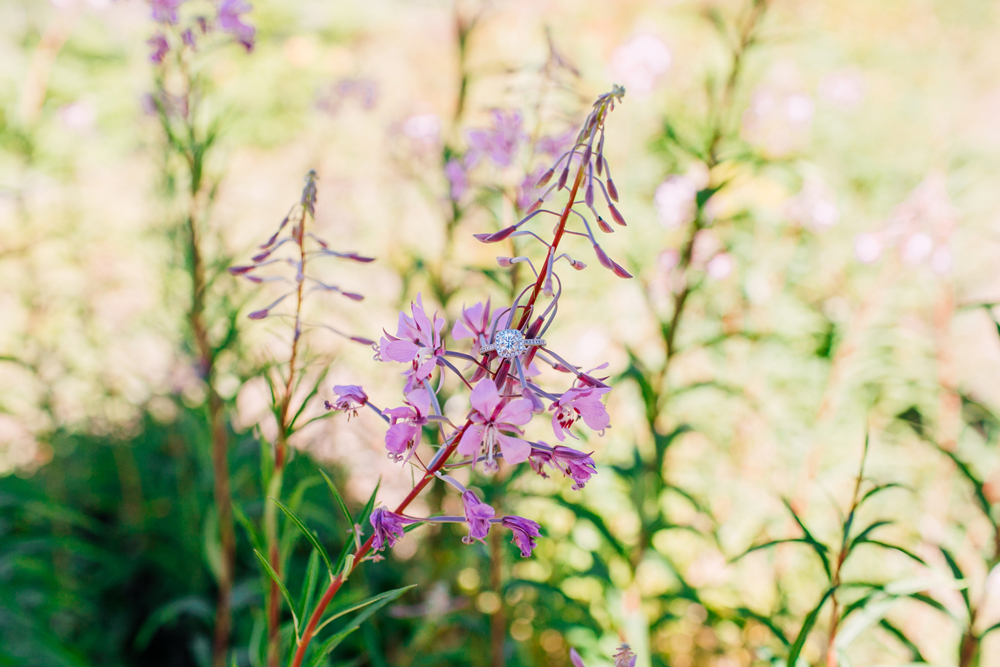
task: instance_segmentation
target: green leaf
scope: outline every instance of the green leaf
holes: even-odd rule
[[[892,521],[884,520],[874,522],[864,529],[851,541],[851,545],[848,549],[849,552],[853,546],[858,543],[866,540],[871,533],[881,527],[895,523]]]
[[[287,516],[313,546],[323,560],[332,577],[333,575],[333,567],[327,554],[326,551],[314,533],[309,529],[305,525],[295,514],[277,499],[270,498]]]
[[[295,608],[290,595],[285,585],[264,556],[259,551],[254,550],[255,554],[272,580],[275,582],[282,594],[293,617],[293,623],[296,639],[298,639],[298,618],[295,612]]]
[[[768,628],[772,633],[786,648],[790,648],[790,643],[782,631],[777,626],[770,617],[759,614],[745,607],[741,607],[736,610],[740,615],[754,620]]]
[[[987,518],[991,518],[991,505],[986,497],[983,482],[976,477],[967,464],[966,464],[954,453],[939,447],[938,449],[951,459],[955,464],[963,475],[969,480],[973,487],[976,500],[979,507]]]
[[[314,595],[319,572],[319,556],[317,550],[312,550],[307,564],[306,573],[300,595],[300,615],[303,619],[308,617]]]
[[[327,655],[335,649],[349,634],[355,630],[366,620],[387,604],[395,600],[408,590],[415,586],[411,585],[403,588],[393,590],[373,597],[339,611],[333,616],[325,621],[324,625],[330,621],[342,615],[365,606],[369,607],[356,616],[346,625],[320,645],[310,664],[310,667],[318,667]]]
[[[353,519],[346,504],[331,478],[323,470],[319,470],[320,474],[326,482],[335,501],[337,503],[349,526],[353,527]]]
[[[884,542],[878,540],[866,539],[858,539],[853,543],[852,548],[863,544],[869,544],[887,549],[894,550],[900,552],[919,563],[926,566],[927,564],[924,560],[914,553],[903,547]]]
[[[255,527],[237,502],[233,502],[233,508],[234,516],[239,524],[243,527],[247,534],[247,536],[254,549],[263,550],[263,545],[257,532]]]
[[[783,539],[774,540],[761,544],[752,546],[742,553],[730,560],[730,562],[734,562],[753,552],[781,544],[792,543],[812,544],[806,538],[788,538]]]
[[[214,606],[202,598],[190,596],[172,601],[160,607],[148,617],[141,627],[133,643],[134,648],[140,651],[146,648],[157,632],[162,626],[171,624],[183,616],[192,616],[206,622],[206,624],[211,623],[214,613]]]
[[[834,592],[834,588],[828,589],[814,609],[809,613],[804,621],[799,633],[789,652],[787,663],[789,667],[795,667],[798,659],[810,632],[814,626],[820,612],[827,600]]]
[[[927,662],[920,650],[903,632],[903,631],[888,620],[884,618],[880,620],[879,625],[890,634],[896,638],[900,642],[910,651],[913,661],[917,663],[925,663]]]
[[[938,546],[939,550],[944,557],[954,577],[958,581],[964,581],[965,577],[952,554],[942,546]],[[971,613],[971,605],[969,593],[967,587],[963,587],[960,591],[964,601],[967,610]]]
[[[783,502],[804,534],[804,538],[809,545],[813,548],[821,560],[824,569],[827,575],[828,579],[832,579],[832,573],[828,555],[829,549],[823,544],[816,540],[792,507],[790,502],[783,498]]]
[[[981,633],[980,638],[984,637],[988,634],[996,630],[1000,629],[1000,621],[991,626],[986,629]]]
[[[304,398],[295,414],[289,423],[289,435],[295,431],[295,425],[297,421],[301,416],[309,403],[318,393],[322,384],[324,381],[329,370],[327,367],[319,376],[314,383],[308,395]]]

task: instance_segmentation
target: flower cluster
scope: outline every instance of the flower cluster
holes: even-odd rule
[[[251,6],[243,0],[222,0],[212,7],[212,14],[197,14],[191,21],[181,25],[180,7],[186,0],[150,0],[151,19],[158,24],[157,30],[147,42],[151,49],[150,60],[155,63],[160,64],[172,50],[196,50],[200,41],[214,31],[228,36],[241,45],[249,52],[254,49],[256,29],[243,20],[243,15],[251,11]]]
[[[384,443],[390,459],[419,468],[424,475],[409,499],[434,478],[450,484],[460,492],[465,515],[418,518],[404,514],[408,499],[394,512],[380,506],[369,519],[375,532],[371,545],[377,552],[402,538],[404,524],[417,522],[464,523],[469,530],[464,542],[483,541],[494,525],[509,529],[522,556],[530,556],[541,533],[539,524],[519,516],[503,516],[447,473],[462,466],[492,474],[504,465],[529,464],[541,477],[554,470],[573,480],[573,489],[581,489],[597,471],[591,454],[560,444],[553,446],[529,436],[529,425],[536,416],[544,415],[557,442],[576,437],[581,426],[601,434],[611,423],[602,399],[611,389],[594,371],[583,371],[552,349],[543,337],[555,319],[563,285],[556,271],[560,259],[579,271],[584,264],[557,250],[563,237],[588,237],[601,263],[623,278],[630,275],[603,252],[591,231],[591,219],[576,209],[581,203],[590,211],[601,229],[611,230],[595,206],[595,191],[602,191],[611,219],[624,226],[624,219],[614,204],[619,198],[603,153],[605,117],[625,91],[618,88],[599,99],[573,144],[556,157],[555,164],[541,176],[541,188],[559,172],[557,182],[541,192],[522,220],[499,232],[476,236],[485,243],[495,243],[516,235],[538,241],[545,247],[545,261],[537,271],[528,256],[501,259],[502,266],[525,262],[534,270],[534,281],[508,304],[496,309],[490,299],[465,307],[447,330],[445,315],[430,311],[419,294],[407,311],[399,313],[395,334],[386,332],[375,347],[377,361],[400,365],[404,381],[402,406],[377,408],[359,386],[335,386],[337,398],[326,407],[354,414],[365,404],[387,422]],[[495,129],[470,136],[472,148],[500,165],[508,164],[521,138],[519,116],[495,116]],[[449,374],[470,390],[470,408],[462,424],[455,424],[441,412],[439,394]],[[560,218],[551,242],[521,227],[544,212]],[[561,214],[542,208],[543,203],[565,188],[570,193]],[[423,445],[425,429],[439,430],[438,444]],[[543,378],[571,377],[557,391]]]

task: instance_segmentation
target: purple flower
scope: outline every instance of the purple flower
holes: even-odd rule
[[[614,667],[634,667],[638,658],[635,653],[633,653],[629,645],[623,643],[614,656]]]
[[[502,519],[501,524],[512,530],[513,537],[512,542],[516,544],[521,551],[522,557],[530,557],[532,553],[532,549],[537,546],[536,542],[534,538],[540,537],[540,526],[536,522],[517,516],[507,516]]]
[[[452,200],[455,201],[459,200],[468,188],[468,179],[466,170],[460,161],[456,159],[452,159],[445,165],[444,172],[445,176],[449,184],[449,193]]]
[[[495,514],[495,510],[487,504],[481,502],[473,492],[468,490],[463,493],[462,497],[466,519],[469,527],[469,535],[463,538],[463,542],[470,545],[475,540],[485,543],[483,538],[487,535],[490,527],[490,520]]]
[[[574,387],[565,392],[550,408],[553,412],[552,424],[555,435],[560,441],[564,441],[566,432],[575,438],[568,429],[582,417],[587,426],[596,431],[602,431],[610,425],[610,418],[605,407],[599,397],[608,392],[610,388],[582,387]]]
[[[149,57],[152,62],[157,64],[161,63],[166,55],[170,51],[170,47],[165,35],[157,31],[146,43],[153,48]]]
[[[544,187],[536,187],[536,185],[546,171],[546,167],[539,167],[525,177],[519,187],[517,200],[518,206],[522,211],[526,210],[537,202],[545,191]]]
[[[187,29],[182,32],[182,40],[185,45],[190,46],[193,50],[196,46],[196,42],[195,33],[191,29]]]
[[[372,547],[375,551],[381,551],[387,546],[391,548],[404,536],[403,525],[417,523],[417,520],[408,518],[392,512],[380,506],[374,510],[370,517],[370,522],[374,529],[374,536]]]
[[[589,480],[591,476],[597,473],[595,464],[591,456],[569,447],[558,445],[550,449],[532,448],[529,463],[534,471],[543,477],[548,477],[544,470],[545,466],[551,466],[574,480],[573,490],[581,490]],[[544,446],[544,442],[537,443]]]
[[[242,21],[242,15],[252,10],[251,6],[242,0],[222,0],[218,12],[218,25],[221,30],[230,34],[250,52],[253,48],[256,29],[252,26]]]
[[[535,146],[535,152],[547,154],[554,159],[560,156],[574,144],[577,134],[575,129],[571,128],[564,133],[557,135],[539,137]]]
[[[151,15],[154,21],[161,23],[176,24],[178,20],[178,7],[182,4],[183,0],[150,0],[151,11]]]
[[[361,386],[351,385],[338,385],[333,388],[338,398],[331,404],[329,401],[325,404],[328,410],[341,410],[347,412],[351,416],[357,416],[357,410],[368,403],[368,396]]]
[[[467,338],[472,338],[473,342],[470,354],[475,357],[479,356],[481,346],[487,342],[494,324],[501,314],[502,310],[491,312],[491,304],[489,298],[486,303],[477,303],[470,307],[464,308],[460,317],[456,320],[451,332],[451,337],[456,340],[461,340]]]
[[[581,657],[575,648],[571,648],[569,655],[573,667],[586,667]]]
[[[429,423],[428,416],[430,412],[430,397],[427,391],[423,389],[417,389],[406,394],[405,401],[409,407],[404,406],[384,410],[384,414],[391,419],[391,424],[385,436],[385,442],[390,458],[396,461],[403,460],[403,452],[414,450],[420,443],[423,426]]]
[[[444,350],[440,333],[446,321],[434,314],[433,320],[426,315],[421,296],[419,294],[415,304],[411,303],[411,317],[400,311],[396,337],[386,333],[381,340],[379,347],[379,358],[384,361],[393,361],[412,364],[411,370],[407,372],[410,377],[407,387],[407,392],[417,384],[430,376],[439,356],[443,355]]]
[[[530,400],[523,398],[514,399],[504,404],[492,379],[486,378],[476,385],[471,394],[470,399],[473,409],[468,417],[472,422],[464,432],[458,447],[458,452],[465,456],[477,456],[481,450],[485,453],[487,469],[497,469],[498,465],[495,461],[495,452],[498,446],[505,460],[512,465],[528,460],[531,450],[530,444],[519,438],[504,434],[502,431],[514,432],[520,435],[524,433],[519,427],[529,422],[532,416],[532,406]]]
[[[508,114],[500,110],[492,110],[493,128],[490,130],[473,130],[467,133],[470,149],[468,160],[469,166],[475,166],[484,153],[495,163],[498,167],[506,167],[511,165],[520,144],[527,140],[527,134],[522,131],[522,117],[520,113],[515,111]]]

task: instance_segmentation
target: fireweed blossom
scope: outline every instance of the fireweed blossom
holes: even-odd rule
[[[538,523],[521,517],[513,516],[508,516],[503,518],[501,522],[503,526],[511,529],[513,535],[512,542],[520,549],[522,557],[530,557],[537,544],[534,538],[540,537],[540,527]]]
[[[487,470],[495,470],[499,469],[496,457],[498,447],[507,462],[512,465],[526,461],[531,451],[530,444],[520,438],[509,435],[510,431],[523,436],[521,427],[532,419],[532,405],[530,400],[521,397],[504,404],[494,383],[487,378],[477,384],[471,395],[472,411],[469,418],[472,423],[466,428],[458,446],[458,453],[467,456],[475,456],[482,450]]]
[[[419,520],[396,514],[380,506],[373,511],[370,517],[370,522],[374,530],[372,548],[376,551],[381,551],[386,547],[392,548],[404,535],[404,525],[418,523]]]
[[[364,406],[368,403],[368,396],[360,386],[352,385],[339,385],[332,388],[337,395],[337,399],[332,403],[327,401],[324,406],[329,410],[337,410],[346,412],[349,418],[358,416],[358,409]]]
[[[466,491],[462,494],[462,498],[466,521],[470,532],[463,540],[466,544],[471,544],[477,540],[484,543],[484,539],[488,533],[495,510],[487,504],[480,501],[473,491]]]
[[[431,316],[420,295],[399,317],[395,336],[386,332],[376,347],[376,360],[403,365],[405,407],[382,411],[369,399],[365,404],[387,422],[386,445],[415,471],[413,488],[390,515],[385,509],[372,522],[379,535],[369,535],[342,572],[335,575],[297,640],[292,667],[302,665],[317,624],[353,568],[371,556],[372,548],[400,538],[401,519],[439,523],[464,523],[468,528],[464,543],[483,542],[493,524],[511,529],[513,542],[523,556],[529,557],[541,536],[540,525],[524,517],[504,515],[448,474],[465,466],[476,484],[488,483],[490,472],[527,462],[542,476],[549,467],[571,478],[578,490],[597,472],[591,456],[571,448],[529,441],[526,434],[537,414],[539,430],[552,425],[558,438],[582,424],[601,432],[611,424],[600,400],[611,388],[589,371],[584,371],[547,343],[546,334],[554,322],[565,290],[560,270],[587,268],[564,247],[584,238],[602,266],[621,279],[632,276],[602,248],[593,227],[605,233],[626,222],[616,204],[620,197],[604,155],[605,121],[625,91],[617,87],[598,98],[571,145],[560,153],[534,184],[538,194],[521,219],[504,229],[475,235],[480,242],[494,243],[521,236],[524,256],[497,258],[501,268],[524,262],[534,279],[499,309],[488,298],[468,308],[446,329],[446,314]],[[520,113],[494,112],[494,128],[469,134],[470,152],[502,167],[511,164],[514,151],[524,140]],[[407,517],[405,510],[432,482],[449,483],[462,497],[463,516]],[[468,390],[470,406],[463,420],[443,415],[438,394],[447,384],[450,397],[455,386]],[[347,398],[353,391],[341,393],[331,408],[350,412],[360,401]],[[435,437],[420,438],[420,430],[433,424],[437,427]],[[449,331],[455,344],[446,343],[444,332]],[[563,201],[549,209],[545,202]]]
[[[428,417],[430,413],[430,399],[428,391],[423,389],[417,389],[406,394],[405,400],[407,406],[396,408],[386,409],[383,414],[390,418],[390,426],[385,435],[385,445],[391,459],[398,461],[404,460],[404,452],[412,453],[420,443],[423,426],[430,423]]]
[[[411,316],[400,311],[396,336],[385,333],[378,347],[378,356],[381,361],[408,363],[412,366],[406,373],[408,379],[406,391],[409,391],[430,376],[444,354],[444,348],[440,333],[446,321],[435,313],[432,318],[427,316],[421,297],[418,295],[416,302],[411,304]]]
[[[566,433],[576,438],[569,429],[582,417],[588,427],[597,432],[603,432],[610,424],[610,417],[600,398],[609,391],[610,387],[575,387],[568,390],[556,401],[552,405],[550,409],[553,413],[552,420],[552,427],[557,440],[564,441]]]
[[[534,471],[542,477],[547,478],[546,467],[550,467],[561,472],[566,476],[574,480],[573,490],[581,490],[589,480],[591,476],[597,473],[595,464],[591,456],[572,448],[560,445],[551,448],[544,442],[540,441],[532,444],[529,463]]]

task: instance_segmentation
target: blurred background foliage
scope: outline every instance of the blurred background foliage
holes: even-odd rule
[[[222,272],[275,229],[311,168],[320,174],[316,228],[339,248],[377,257],[375,264],[329,269],[340,286],[367,295],[361,305],[315,299],[311,318],[373,340],[417,292],[455,317],[463,306],[514,289],[489,248],[470,238],[514,221],[524,180],[541,162],[529,149],[510,167],[472,170],[467,192],[457,197],[446,166],[467,149],[469,129],[488,127],[492,109],[520,110],[533,143],[575,127],[593,97],[620,82],[628,95],[609,123],[607,151],[629,225],[604,241],[636,279],[613,282],[597,265],[573,276],[559,329],[550,333],[587,368],[609,361],[611,430],[586,442],[600,471],[585,490],[516,473],[487,489],[486,501],[541,522],[546,532],[533,558],[523,560],[498,539],[486,547],[461,545],[458,528],[421,528],[353,576],[344,593],[354,600],[412,583],[419,586],[366,622],[331,657],[337,665],[567,665],[570,645],[600,666],[624,638],[647,665],[734,667],[766,663],[1000,666],[999,516],[1000,286],[996,270],[1000,123],[1000,6],[980,0],[735,0],[254,2],[247,19],[258,29],[254,51],[214,46],[199,55],[204,112],[220,129],[203,165],[211,187],[200,218],[209,279],[204,313],[216,352],[209,390],[190,329],[191,273],[184,224],[186,188],[148,97],[156,88],[146,41],[154,31],[147,4],[133,0],[9,0],[0,5],[0,586],[0,665],[210,665],[221,550],[212,475],[212,393],[222,400],[237,526],[232,652],[238,665],[261,665],[265,578],[252,552],[253,529],[264,513],[261,470],[278,435],[264,377],[289,354],[284,323],[253,324],[242,316],[270,300]],[[316,468],[325,469],[359,513],[379,478],[386,503],[403,498],[411,479],[385,458],[377,419],[323,419],[295,433],[283,496],[334,554],[351,538]],[[327,373],[305,415],[318,417],[334,383],[363,383],[380,406],[393,401],[395,376],[364,348],[318,329],[308,340],[311,374]],[[309,547],[282,523],[292,592],[308,574]],[[459,497],[440,489],[413,511],[455,511]]]

